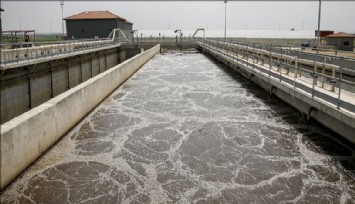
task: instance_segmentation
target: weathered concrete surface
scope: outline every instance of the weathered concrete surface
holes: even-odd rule
[[[275,97],[269,98],[268,94],[219,62],[198,53],[170,53],[163,55],[157,55],[75,127],[53,148],[2,194],[1,203],[181,203],[351,203],[355,199],[354,166],[355,156],[353,147],[319,124],[307,125],[297,111]]]
[[[110,93],[140,68],[144,64],[161,50],[158,44],[157,46],[118,65],[96,76],[68,91],[63,93],[43,104],[9,121],[1,126],[1,189],[2,189],[39,157],[83,117],[88,113]]]

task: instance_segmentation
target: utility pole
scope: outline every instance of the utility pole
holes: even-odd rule
[[[319,0],[319,6],[318,19],[318,23],[317,38],[317,49],[319,48],[320,44],[320,27],[321,13],[321,0]]]
[[[19,18],[20,26],[20,32],[22,29],[22,21],[23,17],[21,17]]]
[[[60,0],[61,9],[62,19],[62,41],[64,38],[64,21],[63,12],[64,0]]]
[[[54,20],[50,20],[50,34],[52,34],[52,21]]]

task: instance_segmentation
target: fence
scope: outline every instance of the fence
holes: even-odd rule
[[[354,113],[355,109],[354,103],[355,99],[355,94],[353,93],[355,89],[355,85],[354,81],[344,79],[343,76],[344,67],[343,66],[345,61],[355,63],[355,60],[342,57],[325,55],[320,54],[306,53],[287,47],[279,47],[271,45],[253,44],[243,42],[235,43],[212,40],[205,40],[198,43],[202,46],[213,50],[234,61],[238,64],[242,64],[274,80],[287,84],[295,91],[301,91],[307,93],[308,97],[321,99],[336,106],[337,109],[343,108]],[[347,86],[349,91],[344,90],[343,86]],[[335,60],[339,63],[334,64]],[[354,74],[351,79],[354,80]]]
[[[21,43],[1,44],[1,65],[16,64],[33,60],[37,60],[50,58],[55,56],[59,56],[65,54],[72,54],[88,50],[108,48],[108,47],[120,45],[124,41],[121,39],[114,38],[110,39],[101,39],[79,40],[72,40],[57,42],[53,42],[37,43],[33,42],[29,43]]]

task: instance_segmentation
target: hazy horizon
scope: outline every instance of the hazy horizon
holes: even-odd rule
[[[208,1],[195,1],[191,2],[185,1],[172,2],[162,1],[104,1],[100,2],[90,1],[64,1],[64,18],[84,11],[101,10],[107,10],[128,20],[134,23],[133,28],[139,30],[155,30],[192,29],[203,28],[210,30],[219,30],[224,29],[224,2]],[[318,5],[317,1],[308,2],[304,1],[299,1],[295,2],[291,1],[277,1],[249,2],[231,1],[227,3],[227,30],[289,30],[291,29],[309,31],[317,30]],[[61,7],[59,1],[2,1],[1,6],[5,11],[1,14],[3,30],[11,30],[26,29],[32,29],[39,33],[61,33]],[[321,30],[334,30],[336,33],[341,31],[351,33],[355,33],[355,1],[324,1],[322,7]]]

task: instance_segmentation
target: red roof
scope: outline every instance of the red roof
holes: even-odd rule
[[[127,21],[127,20],[123,18],[108,11],[87,11],[74,15],[70,16],[64,19],[67,20],[81,20],[86,19],[84,20],[93,19],[119,19],[123,21]]]
[[[349,33],[340,32],[339,33],[331,34],[332,35],[328,35],[325,37],[336,38],[355,38],[355,35],[347,34]]]

